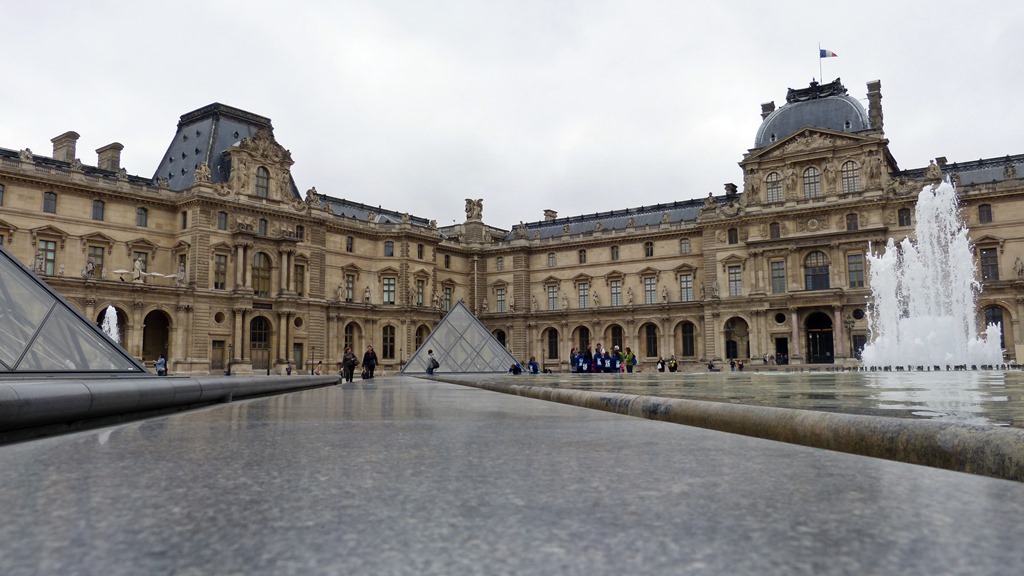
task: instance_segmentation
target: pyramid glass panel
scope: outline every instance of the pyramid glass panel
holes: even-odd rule
[[[404,367],[401,373],[426,373],[428,350],[432,350],[440,365],[435,372],[444,373],[483,373],[506,372],[515,359],[490,333],[460,300],[441,321]]]
[[[83,317],[44,282],[0,247],[0,373],[53,372],[85,372],[150,374],[145,368],[108,337],[95,325]]]

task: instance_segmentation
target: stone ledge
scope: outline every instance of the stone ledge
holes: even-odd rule
[[[481,383],[448,376],[435,375],[434,379],[499,392],[639,417],[818,448],[1024,482],[1024,429],[836,413],[635,395],[498,383]]]

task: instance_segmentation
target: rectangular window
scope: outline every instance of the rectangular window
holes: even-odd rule
[[[502,257],[497,257],[496,262],[496,270],[499,271],[503,271],[504,269],[504,258]]]
[[[136,211],[136,225],[139,227],[147,227],[148,223],[148,210],[143,207],[139,207]]]
[[[587,256],[586,251],[585,249],[582,249],[578,251],[578,263],[581,264],[586,264],[587,260]]]
[[[393,360],[395,356],[395,335],[396,331],[394,326],[384,326],[382,330],[382,338],[381,355],[383,359]]]
[[[645,257],[654,257],[654,242],[644,242],[644,253]]]
[[[689,254],[691,251],[690,239],[685,238],[680,240],[680,254]]]
[[[294,290],[298,296],[304,296],[305,272],[305,265],[296,265],[294,272]]]
[[[500,313],[505,313],[506,297],[505,287],[497,287],[496,290],[497,305],[496,311]]]
[[[395,299],[396,279],[393,277],[385,277],[383,280],[383,304],[387,305],[391,305],[395,304]]]
[[[588,307],[589,299],[589,283],[583,282],[578,284],[578,294],[579,308],[584,309]]]
[[[144,272],[148,270],[148,252],[142,252],[138,251],[133,253],[132,258],[133,267],[135,262],[141,260],[141,270]]]
[[[785,261],[778,260],[780,261],[771,261],[770,263],[771,285],[772,293],[777,294],[785,293],[787,284],[786,279],[786,274]]]
[[[391,241],[386,241],[384,244],[384,257],[394,257],[394,243]]]
[[[611,249],[611,261],[615,261],[619,260],[619,246],[612,246]]]
[[[443,305],[446,312],[451,310],[453,292],[453,288],[449,286],[443,288],[444,300]]]
[[[424,245],[422,244],[417,244],[417,258],[422,260],[424,256]]]
[[[227,230],[227,213],[222,211],[217,213],[217,229],[222,230]]]
[[[611,294],[611,306],[622,306],[622,280],[613,280],[610,282]]]
[[[688,273],[686,274],[680,274],[680,301],[685,302],[693,301],[693,275]]]
[[[181,226],[182,230],[184,230],[188,228],[188,212],[186,211],[182,211],[181,214]]]
[[[354,288],[355,276],[351,274],[346,274],[345,279],[345,302],[353,302],[354,298]]]
[[[983,281],[999,281],[998,263],[997,250],[993,248],[980,249],[980,262]]]
[[[56,213],[57,197],[56,193],[50,192],[45,192],[44,194],[43,211],[47,213]]]
[[[213,288],[216,290],[226,290],[226,284],[228,260],[228,255],[222,254],[215,254],[215,264]]]
[[[898,226],[903,227],[911,226],[912,222],[911,211],[907,208],[902,208],[898,210]]]
[[[554,252],[550,252],[552,253],[548,253],[548,267],[552,267],[556,266],[556,256]]]
[[[38,247],[39,251],[41,251],[43,256],[43,272],[47,275],[53,275],[55,271],[56,247],[56,241],[39,240]]]
[[[864,271],[864,258],[862,254],[849,254],[847,257],[848,265],[849,287],[854,288],[862,288],[865,286]]]
[[[421,307],[424,303],[425,285],[425,280],[421,279],[416,279],[416,305]]]
[[[4,196],[4,185],[0,183],[0,206],[4,205],[3,204]]]
[[[557,310],[557,302],[558,290],[557,286],[553,285],[547,286],[548,306],[549,311]]]
[[[557,330],[553,329],[548,329],[548,353],[547,358],[551,360],[557,360],[559,357],[559,335]]]
[[[645,340],[646,346],[645,352],[647,357],[659,357],[657,328],[653,323],[647,323],[645,329]]]
[[[657,279],[654,277],[645,277],[643,279],[645,300],[645,304],[655,304],[657,301]]]
[[[742,274],[740,266],[728,266],[729,296],[742,296]]]
[[[449,269],[450,269],[451,265],[451,256],[449,255],[444,255],[444,268]]]
[[[105,214],[105,205],[104,201],[100,200],[94,200],[92,206],[92,219],[98,221],[103,221]]]
[[[102,277],[102,273],[104,264],[105,250],[103,247],[95,246],[88,246],[88,251],[87,262],[92,262],[93,266],[93,275],[96,277]]]
[[[347,236],[346,239],[345,247],[345,251],[350,253],[353,252],[354,248],[354,237],[350,236]]]

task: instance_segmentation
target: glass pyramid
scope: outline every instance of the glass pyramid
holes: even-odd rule
[[[0,246],[0,376],[30,373],[115,373],[120,372],[148,376],[148,371],[95,325],[82,316],[51,288]]]
[[[440,373],[504,373],[516,361],[509,351],[496,340],[482,323],[459,301],[452,308],[402,369],[400,373],[407,374],[426,373],[428,358],[428,351],[432,349],[441,366],[434,371]]]

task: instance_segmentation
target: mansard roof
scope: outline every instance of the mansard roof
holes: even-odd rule
[[[788,90],[786,104],[770,113],[763,121],[756,134],[754,149],[770,145],[808,126],[828,129],[840,132],[856,132],[871,129],[870,121],[867,113],[859,101],[848,94],[846,89],[838,78],[834,81],[823,85],[813,81],[808,88]]]
[[[244,139],[254,137],[259,130],[266,130],[272,134],[273,130],[271,119],[219,103],[213,103],[181,116],[174,136],[153,177],[154,181],[166,177],[170,190],[180,191],[190,188],[194,182],[194,171],[200,162],[206,163],[210,170],[210,183],[227,182],[230,175],[230,160],[224,152]],[[297,198],[301,198],[295,183],[291,180],[292,193]]]
[[[129,183],[137,185],[153,185],[153,180],[149,178],[112,171],[77,163],[73,167],[71,163],[40,155],[32,154],[33,163],[37,166],[66,171],[79,171],[86,175],[107,179],[115,182],[121,179],[126,179]],[[0,147],[0,158],[8,158],[16,160],[20,158],[20,152]]]
[[[945,177],[957,174],[960,186],[995,182],[1010,179],[1024,178],[1024,154],[996,158],[982,159],[975,161],[947,164],[941,167]],[[916,172],[920,171],[922,176],[926,168],[923,168],[907,172]]]
[[[623,230],[629,227],[631,219],[633,228],[643,228],[647,226],[657,226],[663,223],[695,222],[707,200],[703,198],[620,210],[520,224],[506,235],[505,240],[510,241],[516,238],[524,226],[529,239],[541,239],[594,232],[598,230]],[[713,198],[718,205],[727,202],[725,195]]]
[[[403,213],[383,208],[379,205],[375,207],[350,200],[335,198],[327,195],[321,195],[321,201],[329,205],[332,211],[336,216],[354,219],[365,223],[372,214],[373,222],[380,224],[401,224],[403,219]],[[409,221],[410,225],[426,228],[430,227],[430,220],[409,214]]]

